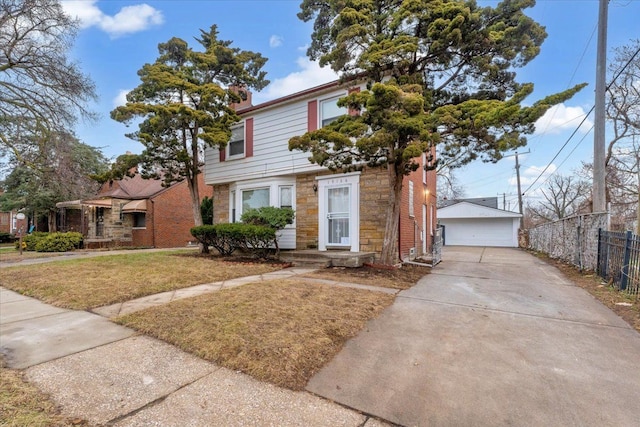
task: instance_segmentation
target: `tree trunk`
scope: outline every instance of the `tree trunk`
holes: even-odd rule
[[[198,226],[203,225],[200,207],[201,202],[200,201],[199,191],[198,184],[198,175],[187,176],[187,180],[190,196],[191,198],[192,212],[194,220],[194,226]],[[201,244],[200,249],[201,253],[205,254],[209,253],[209,248]]]
[[[192,210],[194,221],[194,225],[197,226],[203,225],[200,207],[201,202],[200,200],[198,184],[198,177],[196,174],[191,176],[187,177],[188,186],[190,194],[192,205]]]
[[[48,213],[47,217],[48,221],[48,231],[51,232],[55,232],[57,231],[56,224],[56,211],[51,209]]]
[[[388,166],[389,190],[389,196],[386,217],[385,231],[381,256],[380,262],[385,265],[395,265],[398,261],[398,249],[399,223],[402,193],[402,187],[403,175],[399,175],[395,165],[391,163]]]

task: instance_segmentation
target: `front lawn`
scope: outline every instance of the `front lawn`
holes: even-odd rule
[[[286,280],[257,283],[177,301],[117,318],[117,322],[173,344],[186,351],[230,369],[242,371],[258,379],[295,390],[302,390],[310,378],[340,350],[345,342],[356,335],[364,326],[368,320],[377,316],[394,301],[394,296],[383,293],[304,282],[304,277]]]
[[[0,283],[4,287],[60,307],[75,309],[88,309],[130,300],[144,296],[191,286],[270,272],[283,268],[286,264],[271,264],[255,262],[245,262],[241,263],[216,257],[205,257],[185,251],[135,253],[81,259],[60,261],[43,264],[9,267],[1,270]]]

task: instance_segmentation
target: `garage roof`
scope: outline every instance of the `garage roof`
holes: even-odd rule
[[[521,214],[514,212],[491,208],[473,203],[463,201],[458,203],[438,209],[437,217],[442,219],[455,218],[518,218],[522,216]]]

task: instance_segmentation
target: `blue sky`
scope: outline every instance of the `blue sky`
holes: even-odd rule
[[[336,76],[329,70],[320,68],[306,58],[306,47],[310,43],[311,25],[297,19],[300,0],[258,1],[197,0],[130,1],[108,0],[71,0],[62,2],[68,13],[79,18],[82,25],[71,54],[96,84],[99,100],[92,108],[102,116],[98,123],[78,125],[76,133],[83,142],[101,148],[106,155],[113,158],[128,151],[139,153],[142,145],[125,137],[132,129],[109,119],[109,111],[124,102],[124,93],[140,84],[137,73],[143,64],[152,62],[158,57],[157,44],[178,36],[196,48],[199,31],[217,23],[220,38],[233,41],[235,47],[260,52],[269,59],[265,67],[271,84],[261,92],[253,95],[254,104],[272,99],[333,80]],[[538,57],[525,68],[518,70],[518,82],[534,82],[535,90],[528,103],[583,82],[590,84],[572,99],[549,112],[538,124],[536,134],[529,137],[528,154],[520,156],[522,187],[525,191],[545,167],[549,166],[546,174],[527,192],[525,200],[535,200],[540,186],[550,171],[568,174],[583,161],[591,162],[593,155],[592,117],[588,119],[552,164],[550,162],[594,103],[598,0],[539,0],[527,13],[546,28],[548,36]],[[467,197],[494,197],[506,193],[507,208],[515,209],[517,197],[513,156],[496,164],[474,163],[456,171],[456,177],[465,190]],[[613,57],[611,49],[640,38],[640,0],[612,0],[609,4],[608,36],[609,58]],[[498,1],[478,1],[482,5],[496,5]]]

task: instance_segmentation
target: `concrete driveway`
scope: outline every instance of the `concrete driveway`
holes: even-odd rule
[[[611,311],[589,295],[563,278],[557,269],[518,249],[496,248],[445,247],[442,263],[412,288],[400,293],[395,303],[346,345],[339,355],[309,382],[307,390],[348,406],[404,426],[640,426],[640,335]]]

